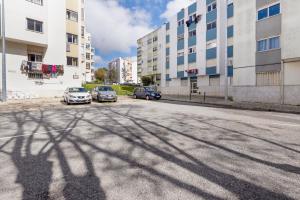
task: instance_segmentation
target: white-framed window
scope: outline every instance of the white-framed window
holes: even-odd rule
[[[70,66],[78,66],[78,58],[72,57],[67,57],[67,65]]]
[[[156,36],[153,37],[153,42],[154,42],[158,41],[158,37]]]
[[[190,47],[189,50],[189,54],[196,53],[196,46],[192,47]]]
[[[195,21],[195,20],[197,17],[196,13],[193,14],[189,16],[189,21]]]
[[[217,10],[217,6],[216,2],[214,2],[208,5],[207,6],[207,13],[214,11],[216,8]]]
[[[43,62],[43,55],[42,54],[34,53],[28,53],[28,61],[35,62]]]
[[[267,6],[269,7],[262,8],[257,11],[257,19],[258,21],[261,20],[274,16],[275,16],[281,13],[281,7],[280,3],[276,3],[274,4]]]
[[[153,62],[156,62],[157,61],[157,57],[155,57],[154,59],[153,57]]]
[[[91,66],[91,64],[87,62],[86,65],[86,69],[89,70],[90,70]]]
[[[73,34],[67,33],[67,42],[73,44],[78,44],[78,36]]]
[[[43,5],[43,0],[26,0],[26,1],[40,5]]]
[[[189,31],[189,37],[197,36],[196,35],[196,28],[195,30]]]
[[[152,44],[152,39],[148,39],[147,44],[149,44],[147,45]]]
[[[258,52],[262,52],[276,49],[280,49],[280,36],[275,36],[277,37],[273,37],[260,40],[257,43],[257,50]]]
[[[184,19],[178,21],[178,26],[183,26],[184,24]]]
[[[78,22],[78,13],[74,11],[70,10],[67,10],[66,13],[66,18],[69,20],[73,21]]]
[[[207,31],[212,29],[216,28],[217,24],[216,25],[216,21],[212,22],[207,24]]]
[[[177,54],[177,58],[178,57],[184,56],[184,52],[178,52]]]
[[[43,22],[36,20],[28,18],[27,19],[27,30],[28,30],[41,33],[43,32]]]
[[[81,37],[84,37],[85,35],[85,27],[83,26],[81,26]]]

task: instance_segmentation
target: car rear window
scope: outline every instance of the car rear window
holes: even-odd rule
[[[99,86],[98,91],[115,91],[110,87],[100,87]]]
[[[69,92],[74,93],[83,92],[81,93],[87,92],[85,88],[69,88]]]

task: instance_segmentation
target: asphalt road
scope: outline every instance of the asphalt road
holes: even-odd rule
[[[127,100],[117,103],[67,106],[59,103],[51,105],[33,105],[25,107],[19,106],[0,110],[0,200],[64,199],[71,200],[176,200],[213,199],[260,199],[265,200],[288,199],[300,199],[300,116],[289,114],[236,110],[188,105],[180,105],[173,102],[133,100]]]

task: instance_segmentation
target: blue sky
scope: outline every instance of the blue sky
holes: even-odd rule
[[[93,45],[96,49],[96,67],[105,67],[109,61],[117,57],[131,57],[136,56],[136,40],[146,34],[150,32],[168,20],[170,16],[175,15],[177,11],[196,0],[86,0],[86,17],[87,29],[92,35],[92,41]]]

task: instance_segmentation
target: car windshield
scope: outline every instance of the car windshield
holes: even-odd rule
[[[110,87],[100,87],[99,86],[98,91],[115,91]]]
[[[85,88],[69,88],[69,92],[72,93],[83,93],[87,92]]]
[[[149,87],[145,87],[145,90],[148,92],[155,92],[155,90],[153,88]]]

